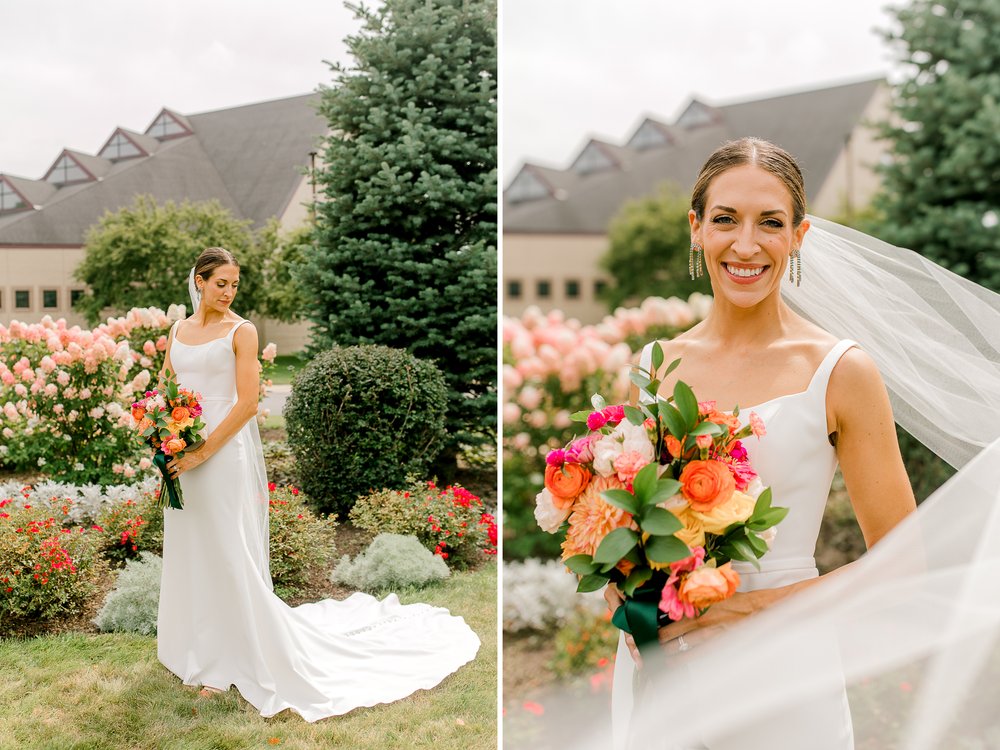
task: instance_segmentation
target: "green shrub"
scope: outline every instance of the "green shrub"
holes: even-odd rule
[[[129,560],[136,559],[144,552],[150,552],[156,555],[162,555],[163,539],[163,509],[153,494],[144,494],[139,501],[128,500],[105,509],[97,519],[97,529],[102,532],[101,552],[107,560],[119,566]]]
[[[360,493],[380,487],[401,488],[407,475],[424,475],[444,444],[447,392],[441,372],[430,362],[421,360],[402,350],[370,345],[337,348],[318,354],[294,379],[292,391],[284,410],[289,444],[294,452],[304,490],[321,511],[347,513]]]
[[[599,615],[582,608],[569,618],[557,632],[555,638],[556,649],[550,667],[555,675],[562,677],[605,668],[608,664],[609,658],[616,653],[620,631],[610,622],[610,613],[606,611]]]
[[[335,555],[334,534],[336,523],[335,519],[317,517],[306,504],[302,495],[297,488],[278,488],[270,484],[269,538],[270,568],[275,593],[282,598],[288,598],[305,593],[309,588],[310,577],[317,569],[326,567]]]
[[[359,498],[349,515],[352,523],[373,533],[394,533],[414,536],[429,550],[442,557],[452,567],[464,568],[481,562],[485,555],[496,555],[496,526],[493,516],[483,511],[483,502],[476,496],[458,485],[440,489],[432,482],[417,482],[408,490],[380,490]]]
[[[356,557],[353,562],[345,555],[331,574],[331,580],[362,590],[372,592],[411,586],[420,587],[448,578],[450,572],[443,559],[427,550],[415,537],[396,534],[384,533],[378,535],[364,552]]]
[[[162,558],[149,552],[142,552],[140,558],[127,561],[124,568],[119,574],[114,588],[108,595],[94,622],[101,631],[131,632],[146,635],[156,634],[159,594],[162,569]]]
[[[107,573],[107,565],[100,557],[98,550],[100,537],[98,533],[78,526],[72,529],[64,526],[68,519],[66,514],[47,508],[30,505],[16,507],[9,498],[0,502],[0,620],[10,617],[46,619],[74,612],[97,591],[100,578]]]

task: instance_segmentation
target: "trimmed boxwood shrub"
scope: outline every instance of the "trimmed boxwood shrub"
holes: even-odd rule
[[[405,351],[374,344],[335,348],[317,355],[295,378],[284,412],[289,444],[294,452],[303,490],[321,512],[348,513],[358,495],[374,489],[403,487],[408,475],[424,475],[444,445],[447,392],[443,375],[433,363],[417,358]]]

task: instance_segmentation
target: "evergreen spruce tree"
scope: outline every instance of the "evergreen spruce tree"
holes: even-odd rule
[[[307,314],[314,323],[312,348],[371,343],[407,349],[418,357],[434,361],[445,375],[450,390],[447,420],[452,456],[461,442],[492,442],[496,427],[496,151],[496,4],[489,0],[387,0],[377,9],[348,5],[362,22],[362,31],[346,40],[354,61],[351,66],[332,65],[336,84],[322,88],[321,112],[330,125],[316,179],[324,197],[316,207],[315,248],[296,270],[307,299]]]
[[[996,42],[996,29],[1000,28],[1000,4],[994,0],[913,0],[908,6],[893,10],[900,27],[884,35],[899,48],[901,60],[907,64],[907,78],[895,88],[890,123],[881,130],[891,143],[891,160],[881,168],[883,187],[875,206],[884,218],[876,233],[889,242],[913,249],[958,274],[1000,292],[1000,102],[1000,46]]]

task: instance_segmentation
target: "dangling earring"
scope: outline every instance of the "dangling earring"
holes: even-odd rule
[[[692,242],[689,253],[689,273],[692,280],[699,278],[703,275],[703,258],[704,250],[699,244]]]
[[[791,253],[789,259],[789,264],[788,268],[789,272],[789,281],[790,283],[794,282],[797,287],[800,286],[801,278],[801,253],[799,248],[795,248]]]

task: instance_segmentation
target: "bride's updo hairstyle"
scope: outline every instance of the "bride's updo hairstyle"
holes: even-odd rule
[[[799,226],[805,216],[806,202],[803,176],[798,164],[788,152],[771,142],[751,137],[747,137],[725,143],[709,156],[702,168],[692,192],[691,207],[699,221],[703,220],[708,189],[714,178],[732,168],[745,165],[755,165],[777,177],[786,187],[791,194],[794,226]]]
[[[207,282],[217,268],[226,265],[233,265],[239,268],[239,263],[233,254],[224,248],[220,247],[209,247],[202,251],[195,262],[194,269],[195,276],[200,276]]]

